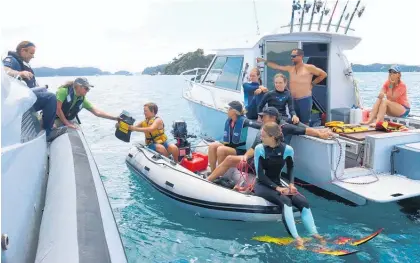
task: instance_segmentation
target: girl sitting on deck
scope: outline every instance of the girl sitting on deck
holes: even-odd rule
[[[254,156],[254,162],[257,175],[257,179],[254,188],[255,195],[259,196],[274,204],[278,205],[282,212],[283,222],[288,232],[296,241],[298,247],[303,247],[303,239],[298,235],[294,219],[293,210],[293,206],[297,207],[300,211],[303,224],[309,233],[315,238],[323,242],[323,237],[318,234],[311,211],[309,204],[305,197],[298,192],[294,185],[293,166],[293,161],[294,155],[293,148],[282,142],[283,138],[281,127],[276,122],[271,122],[264,125],[261,131],[261,136],[262,144],[256,145]],[[287,175],[289,182],[289,188],[283,187],[280,180],[281,171],[285,164],[287,168]]]
[[[389,70],[388,80],[384,83],[371,112],[368,120],[360,124],[371,124],[371,126],[375,126],[377,122],[384,121],[385,114],[395,117],[400,117],[402,118],[407,117],[410,111],[410,105],[407,96],[407,88],[405,84],[401,79],[401,72],[399,66],[392,66]]]
[[[299,120],[294,109],[293,99],[289,90],[286,89],[287,82],[287,78],[283,74],[279,73],[274,76],[275,90],[267,92],[262,99],[258,107],[258,112],[262,112],[265,105],[275,107],[279,111],[280,115],[279,119],[287,122],[292,124],[298,124]],[[288,107],[289,112],[291,119],[289,118],[286,111],[286,107]]]

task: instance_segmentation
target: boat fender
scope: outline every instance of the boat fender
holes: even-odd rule
[[[9,239],[7,234],[2,234],[1,238],[1,242],[2,250],[7,250],[9,246]]]

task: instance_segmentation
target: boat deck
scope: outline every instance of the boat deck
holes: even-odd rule
[[[414,180],[398,174],[382,173],[375,173],[370,169],[359,167],[345,169],[344,179],[332,183],[340,187],[372,201],[382,203],[400,200],[420,195],[420,180]]]

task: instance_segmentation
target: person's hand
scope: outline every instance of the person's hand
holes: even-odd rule
[[[242,161],[243,162],[247,162],[248,158],[248,156],[247,155],[243,155],[242,158],[241,162]]]
[[[71,123],[69,123],[65,125],[69,128],[76,129],[77,129],[77,126]]]
[[[295,124],[299,123],[300,120],[299,119],[296,115],[293,115],[292,120],[293,124]]]
[[[333,137],[334,135],[334,133],[329,129],[327,129],[323,130],[325,129],[319,131],[319,137],[323,139],[329,139]]]
[[[259,89],[264,93],[266,93],[268,90],[269,89],[265,87],[261,85],[260,84]]]
[[[118,129],[119,127],[119,123],[118,121],[115,125],[115,128]]]
[[[297,194],[297,191],[298,193],[296,186],[295,188],[294,184],[290,184],[289,187],[289,192],[292,194]]]
[[[379,99],[383,99],[385,95],[383,92],[380,92],[380,94],[378,96]]]
[[[254,92],[254,95],[258,95],[261,94],[262,90],[258,88],[258,90],[257,88]]]
[[[287,195],[289,192],[289,188],[283,187],[276,187],[276,191],[283,195]]]
[[[22,78],[27,79],[28,79],[28,80],[33,78],[33,74],[31,72],[27,71],[21,71],[21,73],[20,71],[18,75]]]
[[[259,57],[255,60],[257,60],[257,63],[264,62],[266,62],[266,60],[262,58]]]

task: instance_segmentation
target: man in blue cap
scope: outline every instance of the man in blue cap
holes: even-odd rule
[[[10,76],[21,79],[26,83],[28,87],[32,89],[37,98],[33,108],[36,112],[42,110],[42,118],[43,128],[45,129],[47,141],[50,142],[59,136],[65,133],[67,129],[64,127],[56,129],[53,129],[54,122],[56,111],[56,99],[54,94],[47,91],[47,89],[42,87],[38,87],[34,73],[32,69],[28,63],[34,56],[36,48],[32,42],[28,41],[22,41],[17,47],[15,52],[10,50],[7,57],[3,61],[4,66],[6,73]]]
[[[57,101],[57,116],[61,122],[61,123],[70,128],[76,128],[76,126],[71,122],[83,108],[89,111],[96,116],[107,119],[112,120],[118,121],[120,116],[113,116],[107,113],[102,111],[97,108],[86,99],[86,95],[89,91],[94,86],[89,83],[87,79],[83,77],[79,77],[72,81],[68,82],[62,86],[58,88],[56,95]]]

